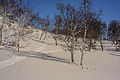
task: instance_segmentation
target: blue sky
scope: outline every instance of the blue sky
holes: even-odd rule
[[[108,24],[111,20],[115,19],[116,20],[120,20],[120,8],[119,10],[120,6],[120,0],[90,0],[94,3],[92,3],[94,11],[95,10],[96,11],[100,9],[103,9],[103,16],[102,17],[103,21],[104,21]],[[44,17],[48,14],[51,16],[49,17],[53,17],[53,16],[56,11],[56,3],[60,1],[64,2],[65,3],[71,2],[73,5],[78,5],[79,4],[81,0],[24,0],[25,2],[29,1],[32,6],[35,6],[36,9],[34,10],[37,11],[40,13],[40,16]]]

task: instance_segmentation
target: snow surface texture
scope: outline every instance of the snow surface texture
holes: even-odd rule
[[[29,46],[24,48],[19,49],[22,51],[18,52],[14,51],[14,49],[7,48],[3,46],[0,46],[0,80],[120,80],[120,52],[114,51],[114,49],[112,45],[108,41],[104,41],[104,49],[103,53],[100,49],[100,45],[98,43],[97,46],[97,50],[93,50],[89,52],[86,52],[85,56],[84,57],[84,61],[83,63],[84,69],[81,69],[81,66],[79,66],[80,58],[80,51],[76,51],[74,58],[75,58],[75,62],[74,64],[70,62],[70,54],[64,47],[63,49],[64,43],[60,42],[58,42],[58,46],[55,46],[55,42],[50,35],[51,34],[48,34],[49,38],[48,38],[44,41],[40,41],[39,38],[32,38],[34,39],[29,40]],[[34,37],[36,37],[36,33],[33,33]],[[38,37],[40,36],[40,32],[42,31],[39,31],[39,35]]]

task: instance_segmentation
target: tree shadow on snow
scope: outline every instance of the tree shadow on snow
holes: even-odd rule
[[[9,51],[14,54],[18,56],[24,56],[29,57],[36,58],[44,60],[49,60],[53,61],[60,62],[64,63],[78,65],[75,63],[70,62],[70,60],[63,58],[56,57],[48,54],[47,53],[33,52],[22,51],[18,52],[10,46],[4,46],[6,45],[2,46],[5,48],[0,48],[0,50],[5,50]]]
[[[111,55],[120,57],[120,53],[108,53]]]
[[[32,39],[32,40],[40,43],[44,43],[45,44],[54,46],[56,44],[52,44],[51,42],[51,44],[40,40]]]
[[[24,56],[29,57],[36,58],[44,60],[49,60],[59,62],[70,64],[76,64],[74,63],[73,63],[66,59],[53,56],[50,55],[46,53],[34,52],[30,52],[23,51],[19,52],[14,52],[14,54],[20,56]]]
[[[48,42],[38,40],[32,39],[32,40],[37,42],[46,44],[47,45],[56,46],[55,43],[46,43]],[[57,43],[58,46],[67,47],[67,46],[63,44]]]

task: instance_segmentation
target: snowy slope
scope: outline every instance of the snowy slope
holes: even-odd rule
[[[24,48],[21,48],[21,52],[19,53],[11,49],[7,49],[1,46],[0,51],[0,67],[4,65],[6,67],[0,68],[0,80],[120,80],[120,52],[118,52],[114,51],[113,46],[108,41],[104,41],[104,49],[106,49],[102,52],[99,48],[100,45],[98,43],[98,50],[93,50],[90,52],[86,52],[84,59],[84,69],[81,69],[81,66],[79,66],[80,58],[80,54],[81,54],[78,50],[75,54],[75,62],[74,64],[70,62],[70,55],[68,51],[65,51],[65,48],[63,48],[64,43],[59,42],[59,46],[55,46],[55,42],[52,38],[51,36],[44,41],[40,41],[39,38],[33,38],[30,40],[29,41],[29,46]],[[33,36],[35,37],[36,35],[34,32]],[[41,31],[39,31],[39,37]],[[46,35],[49,36],[50,36],[50,34]],[[5,57],[9,55],[9,57]],[[4,50],[4,51],[2,50],[3,48]],[[6,59],[1,59],[4,58]],[[4,52],[4,56],[3,54]]]

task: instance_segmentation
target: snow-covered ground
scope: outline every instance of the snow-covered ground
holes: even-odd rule
[[[74,59],[75,57],[75,62],[74,64],[70,62],[70,55],[68,51],[65,51],[65,48],[63,48],[63,43],[60,43],[60,41],[58,46],[55,46],[55,41],[50,37],[43,41],[38,40],[40,39],[34,38],[31,40],[28,41],[29,45],[28,47],[22,48],[20,52],[16,52],[15,50],[11,48],[7,48],[4,46],[0,46],[0,80],[120,80],[120,52],[114,51],[114,49],[112,45],[108,41],[104,41],[104,49],[103,53],[99,48],[99,44],[97,50],[93,50],[89,52],[86,52],[85,56],[84,57],[84,69],[81,69],[81,66],[79,66],[80,58],[80,54],[81,54],[78,50],[75,54]]]

